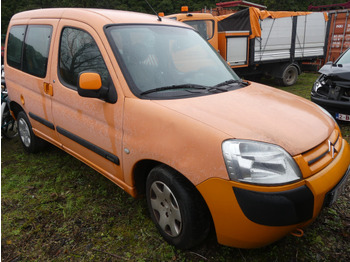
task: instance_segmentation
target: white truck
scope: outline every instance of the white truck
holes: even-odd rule
[[[298,76],[301,72],[301,63],[306,61],[310,62],[320,58],[324,58],[326,51],[327,24],[328,18],[326,14],[321,12],[314,13],[310,12],[271,12],[251,7],[235,13],[222,16],[216,16],[206,13],[182,13],[166,16],[169,18],[184,22],[196,28],[199,32],[221,55],[239,75],[249,78],[253,76],[269,75],[276,78],[280,84],[287,86],[293,85],[297,80]]]

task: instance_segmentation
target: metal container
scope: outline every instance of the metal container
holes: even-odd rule
[[[329,18],[329,26],[328,48],[327,53],[325,59],[325,63],[330,61],[334,62],[340,55],[350,47],[350,24],[349,17],[350,9],[346,10],[336,10],[328,12]]]

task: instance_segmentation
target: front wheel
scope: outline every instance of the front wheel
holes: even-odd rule
[[[150,173],[147,179],[146,188],[146,193],[148,206],[152,220],[156,225],[160,233],[167,242],[181,249],[189,249],[201,243],[207,236],[210,230],[210,215],[207,207],[203,199],[195,187],[180,174],[171,168],[162,165],[154,168]]]
[[[32,127],[26,114],[22,111],[18,113],[17,119],[18,133],[20,137],[20,139],[25,150],[30,153],[35,153],[40,151],[45,145],[45,141],[36,136],[35,135],[32,130]]]

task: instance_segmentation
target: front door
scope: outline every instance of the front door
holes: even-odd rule
[[[97,33],[86,24],[75,21],[67,21],[63,19],[59,22],[58,31],[61,39],[55,43],[54,56],[57,60],[53,63],[58,69],[54,72],[52,82],[53,87],[52,108],[57,133],[62,144],[63,149],[89,165],[120,185],[123,179],[122,174],[122,131],[123,97],[118,80],[115,74],[109,57],[104,48],[101,40]],[[79,74],[86,71],[100,74],[103,86],[108,87],[110,91],[115,93],[117,98],[115,103],[107,102],[101,99],[81,97],[77,91]]]

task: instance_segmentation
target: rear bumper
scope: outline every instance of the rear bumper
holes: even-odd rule
[[[331,192],[336,192],[335,188],[339,187],[341,181],[345,184],[346,176],[348,176],[350,171],[350,151],[349,146],[344,139],[342,148],[337,157],[325,168],[316,174],[306,179],[290,185],[271,187],[267,187],[251,185],[215,178],[210,179],[196,186],[206,201],[212,215],[216,231],[218,242],[224,245],[232,246],[242,248],[255,248],[267,245],[279,239],[298,228],[301,228],[312,222],[318,215],[325,203],[337,196]]]

